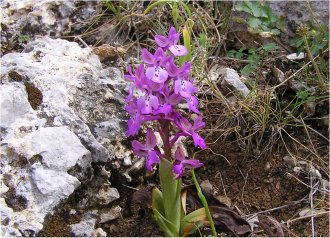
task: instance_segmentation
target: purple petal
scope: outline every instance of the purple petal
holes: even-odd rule
[[[192,96],[190,98],[186,99],[187,101],[188,106],[189,110],[190,110],[198,114],[200,113],[198,109],[197,110],[198,105],[198,101],[196,97]]]
[[[194,146],[197,147],[199,146],[201,149],[206,149],[207,147],[203,138],[196,133],[193,133],[192,136],[194,142]]]
[[[182,146],[178,146],[178,147],[175,153],[175,159],[178,161],[183,161],[185,159],[185,155],[182,148],[180,147]]]
[[[148,114],[152,113],[153,110],[158,108],[159,102],[158,103],[158,98],[156,96],[149,94],[140,99],[142,99],[141,101],[139,98],[138,103],[140,105],[144,104],[141,110],[141,112],[144,114]]]
[[[159,63],[159,62],[163,61],[165,56],[164,53],[163,49],[162,48],[158,48],[155,53],[154,55],[155,61]]]
[[[128,120],[128,129],[126,133],[128,136],[132,136],[138,134],[138,132],[140,128],[140,121],[133,118],[132,118]]]
[[[159,108],[155,111],[155,115],[156,114],[162,113],[166,115],[164,116],[168,116],[172,111],[172,106],[168,104],[166,104],[159,106]]]
[[[195,88],[191,82],[183,79],[178,79],[180,80],[176,80],[175,83],[174,91],[177,95],[179,92],[181,96],[186,98],[190,98],[192,93],[194,93],[196,89]]]
[[[127,97],[125,98],[125,102],[130,102],[134,97],[133,93],[134,91],[134,86],[130,86],[129,88]]]
[[[202,116],[199,116],[194,122],[193,127],[194,131],[197,131],[205,126],[205,122],[202,121]]]
[[[170,77],[175,77],[177,76],[179,72],[179,68],[175,65],[173,61],[168,61],[166,65],[166,69]]]
[[[150,150],[148,155],[146,163],[146,167],[149,171],[153,171],[153,165],[160,162],[160,159],[157,154],[154,150]]]
[[[138,156],[146,156],[147,154],[147,148],[140,142],[136,140],[134,140],[133,142],[132,140],[131,146],[132,144],[134,154]]]
[[[180,103],[182,99],[182,98],[180,94],[172,93],[168,98],[168,102],[172,105],[176,105]]]
[[[167,80],[168,76],[168,75],[167,71],[158,66],[154,67],[151,67],[147,68],[146,72],[146,76],[154,82],[159,83],[163,83]]]
[[[180,163],[173,165],[173,168],[172,168],[174,175],[175,173],[175,178],[178,179],[182,177],[183,175],[184,170],[182,164]]]
[[[153,149],[156,145],[156,137],[152,130],[150,128],[147,130],[146,141],[146,145],[145,145],[147,149]]]
[[[169,41],[167,37],[160,35],[155,35],[155,41],[157,44],[159,46],[164,48],[168,46],[169,45]]]
[[[151,89],[153,91],[159,91],[164,87],[164,83],[157,83],[150,80],[148,80],[148,85],[150,90]]]
[[[187,54],[188,52],[185,46],[181,45],[173,45],[169,47],[169,49],[173,55],[178,56],[183,56]]]
[[[168,39],[172,45],[176,44],[178,42],[179,36],[180,34],[176,32],[175,28],[173,27],[171,27],[169,31],[168,38]]]
[[[145,48],[142,49],[142,54],[141,56],[144,61],[149,64],[154,64],[155,61],[155,57]]]
[[[191,64],[190,62],[186,62],[180,69],[179,71],[179,75],[184,78],[184,77],[188,76],[190,72]]]
[[[188,159],[190,160],[184,160],[181,162],[184,168],[188,168],[190,169],[194,168],[198,168],[202,166],[203,166],[203,162],[202,164],[199,160],[192,159]]]

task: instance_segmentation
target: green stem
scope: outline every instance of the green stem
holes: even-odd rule
[[[207,217],[210,223],[211,229],[212,229],[212,233],[214,237],[217,237],[217,232],[216,232],[214,224],[213,219],[210,212],[207,201],[201,190],[200,186],[195,175],[194,170],[193,168],[192,170],[192,178],[193,176],[194,183],[196,187],[199,198],[201,200],[202,204],[203,205],[206,212]]]

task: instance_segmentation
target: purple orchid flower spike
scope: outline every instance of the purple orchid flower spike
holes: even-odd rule
[[[177,43],[179,39],[179,33],[177,33],[174,27],[171,27],[169,31],[168,37],[160,35],[156,35],[155,38],[157,45],[165,49],[169,49],[171,53],[175,56],[182,56],[186,55],[188,51],[187,50],[185,46],[181,45],[177,45]]]
[[[132,143],[133,151],[137,156],[143,157],[146,157],[146,168],[150,171],[154,170],[153,169],[153,165],[159,163],[160,159],[157,153],[154,149],[156,145],[156,137],[152,130],[148,128],[147,132],[145,145],[135,139]]]
[[[173,169],[172,169],[176,179],[180,178],[183,176],[185,169],[189,169],[198,168],[204,165],[199,160],[191,159],[186,159],[185,155],[184,154],[183,150],[180,145],[176,150],[175,155],[175,159],[176,159],[173,166]]]

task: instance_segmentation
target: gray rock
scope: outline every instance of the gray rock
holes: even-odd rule
[[[240,77],[236,71],[232,69],[223,67],[220,65],[214,65],[210,70],[209,74],[212,81],[217,84],[217,85],[220,89],[224,95],[226,95],[233,91],[242,95],[245,97],[249,94],[250,91],[245,84],[241,81]]]
[[[17,0],[1,0],[0,5],[2,10],[1,15],[2,23],[8,27],[8,31],[16,35],[24,34],[28,33],[31,37],[33,34],[44,35],[60,36],[66,33],[71,27],[73,21],[86,20],[94,14],[97,9],[97,1],[80,1],[76,0],[70,1],[59,1],[27,0],[23,1]]]
[[[71,229],[71,232],[73,236],[78,237],[92,237],[92,235],[94,231],[95,227],[96,219],[87,219],[89,220],[84,220],[79,223],[74,224],[70,225]]]
[[[309,21],[311,21],[312,17],[308,9],[306,1],[269,1],[270,7],[275,15],[279,16],[283,16],[289,21],[293,21],[297,23],[295,24],[300,24]],[[314,15],[318,21],[328,24],[329,16],[329,5],[328,1],[309,1],[312,10]]]

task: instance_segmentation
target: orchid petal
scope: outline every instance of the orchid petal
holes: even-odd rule
[[[206,149],[207,147],[203,138],[196,133],[193,133],[192,136],[194,142],[194,146],[197,147],[199,146],[201,149]]]
[[[155,35],[155,41],[157,44],[159,46],[164,48],[168,46],[169,45],[169,41],[167,37],[160,35]]]
[[[183,167],[191,169],[194,168],[198,168],[202,166],[203,166],[203,162],[202,164],[199,160],[193,159],[186,160],[186,159],[184,160],[180,163],[184,166]]]
[[[173,61],[169,61],[168,63],[167,61],[166,68],[166,69],[170,77],[175,77],[177,76],[179,72],[179,68],[175,65]]]
[[[172,105],[176,105],[180,103],[182,99],[181,95],[179,94],[174,93],[172,94],[168,97],[168,102]]]
[[[182,164],[180,163],[173,165],[172,169],[174,174],[175,174],[175,178],[178,179],[182,177],[184,172],[184,169]]]
[[[205,126],[205,122],[202,121],[202,116],[198,116],[198,118],[194,121],[193,128],[195,131],[196,131],[204,127]]]
[[[185,159],[185,155],[183,150],[180,145],[179,147],[178,145],[178,147],[175,153],[175,159],[178,161],[183,161]]]
[[[153,171],[152,165],[153,166],[155,164],[160,162],[160,159],[157,154],[154,150],[153,150],[149,151],[149,152],[146,163],[146,167],[149,171]]]
[[[200,113],[198,109],[197,110],[198,105],[198,101],[196,97],[192,96],[190,98],[186,99],[187,101],[188,106],[189,110],[190,110],[198,114]]]
[[[147,130],[146,141],[145,147],[148,149],[153,149],[156,145],[156,137],[152,130],[150,128]]]
[[[141,56],[144,61],[149,64],[154,64],[155,60],[155,58],[145,47],[144,49],[143,47]]]
[[[188,52],[185,46],[181,45],[173,45],[169,47],[169,49],[173,55],[178,56],[183,56],[187,54]]]

